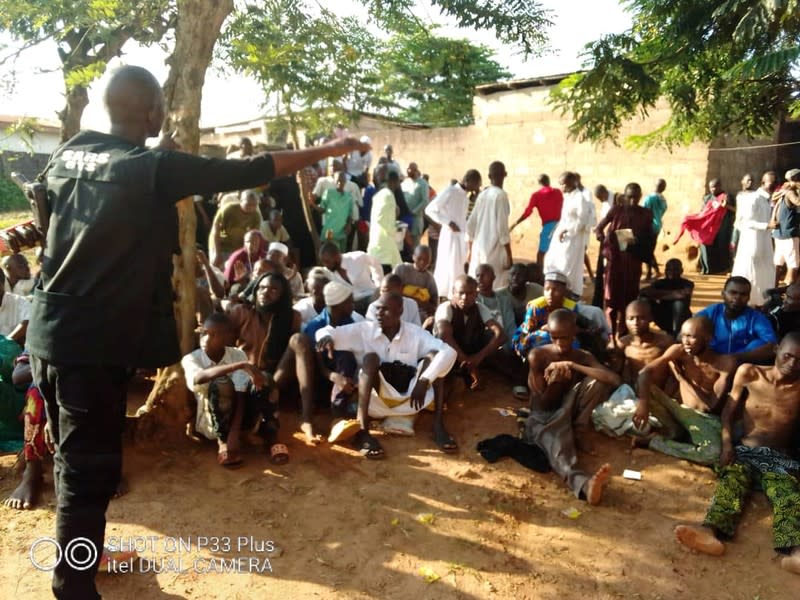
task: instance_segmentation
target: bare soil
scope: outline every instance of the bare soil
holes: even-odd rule
[[[100,575],[97,582],[104,598],[147,600],[167,599],[335,598],[460,599],[495,598],[565,599],[590,598],[795,600],[800,597],[800,577],[782,571],[771,545],[771,511],[763,494],[753,493],[734,540],[721,559],[688,552],[672,539],[675,524],[700,521],[714,491],[713,471],[646,450],[630,450],[626,441],[591,434],[596,456],[582,455],[582,464],[590,471],[609,461],[614,475],[601,505],[593,508],[576,499],[554,475],[537,474],[508,459],[489,465],[474,451],[477,441],[501,433],[516,433],[516,422],[492,409],[518,407],[505,381],[488,373],[483,390],[450,399],[446,421],[461,447],[458,455],[442,455],[430,440],[431,415],[420,417],[414,439],[381,436],[389,457],[383,461],[368,461],[342,446],[306,447],[297,434],[290,441],[291,463],[281,467],[270,466],[261,448],[249,448],[244,468],[230,472],[216,465],[214,444],[186,441],[167,447],[128,445],[125,450],[125,470],[132,490],[109,506],[107,536],[128,539],[156,536],[144,553],[164,572]],[[34,541],[54,532],[54,495],[49,472],[41,507],[20,513],[0,507],[0,598],[37,600],[49,597],[49,574],[33,567],[28,553]],[[245,564],[244,573],[210,573],[212,558],[252,557],[260,559],[256,568]],[[705,278],[699,283],[695,300],[700,306],[717,299],[722,278]],[[0,456],[0,495],[8,495],[18,480],[11,472],[14,456]],[[197,543],[215,536],[231,543],[231,551],[197,550]],[[622,479],[623,469],[642,471],[641,482]],[[295,431],[295,415],[283,416],[284,431]],[[191,545],[178,552],[171,538],[180,538]],[[574,520],[562,514],[573,507],[582,513]],[[248,540],[248,547],[237,549],[240,536]],[[141,393],[132,395],[132,403],[141,402]]]

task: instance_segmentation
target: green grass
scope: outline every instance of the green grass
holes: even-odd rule
[[[29,211],[11,210],[13,211],[0,211],[0,229],[3,229],[25,222],[32,220],[32,213]]]
[[[0,175],[0,213],[8,211],[20,211],[25,209],[29,204],[22,191],[19,187],[6,177]]]

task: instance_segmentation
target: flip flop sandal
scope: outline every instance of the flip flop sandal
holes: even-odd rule
[[[369,432],[362,430],[354,437],[354,445],[361,455],[370,460],[377,460],[385,458],[385,453],[379,442]]]
[[[344,419],[337,422],[332,428],[328,438],[328,443],[334,443],[348,440],[354,436],[362,429],[359,421],[355,419]]]
[[[523,386],[514,386],[512,390],[513,397],[519,400],[529,400],[529,391],[527,387]]]
[[[278,443],[271,445],[270,452],[270,459],[273,465],[279,465],[286,464],[289,460],[289,454],[287,446],[283,444]]]
[[[225,450],[218,452],[217,461],[219,465],[228,468],[234,468],[240,466],[243,462],[243,460],[239,454],[239,453]]]
[[[453,437],[448,434],[446,439],[437,438],[434,434],[434,440],[436,444],[442,452],[449,454],[456,453],[458,450],[458,446],[456,442]]]

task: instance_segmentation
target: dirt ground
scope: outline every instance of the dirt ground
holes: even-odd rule
[[[105,599],[391,598],[404,599],[530,598],[544,600],[590,598],[790,600],[800,598],[800,578],[781,571],[771,546],[771,512],[764,496],[754,493],[733,541],[722,559],[693,554],[672,540],[675,524],[700,520],[715,488],[712,471],[646,450],[630,451],[626,442],[592,434],[596,455],[580,457],[588,471],[608,460],[614,475],[601,505],[593,508],[576,499],[554,475],[533,473],[508,458],[490,466],[474,451],[477,441],[501,433],[516,433],[516,422],[493,409],[520,407],[501,378],[488,373],[483,390],[450,399],[446,422],[462,448],[457,455],[441,455],[430,440],[431,416],[421,416],[414,439],[381,437],[389,458],[371,463],[342,446],[307,448],[297,435],[290,443],[291,463],[272,468],[259,448],[249,449],[244,468],[229,472],[216,465],[213,445],[186,441],[174,447],[127,446],[124,466],[132,490],[109,507],[107,537],[146,544],[142,555],[153,560],[149,568],[160,572],[99,575],[98,586]],[[54,532],[54,496],[49,473],[43,501],[39,509],[20,513],[0,507],[0,598],[37,600],[49,597],[49,574],[33,567],[29,554],[33,542]],[[699,282],[695,301],[700,306],[717,299],[722,278],[705,278]],[[0,492],[4,497],[17,483],[11,472],[14,456],[0,456]],[[222,573],[212,558],[256,558],[256,563],[242,562],[242,573]],[[642,481],[622,479],[623,469],[641,470]],[[294,415],[284,416],[284,430],[294,431]],[[562,514],[573,507],[582,513],[573,519]],[[221,551],[212,551],[215,536]]]

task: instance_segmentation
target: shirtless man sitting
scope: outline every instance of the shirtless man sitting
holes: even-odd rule
[[[721,424],[718,416],[722,411],[727,393],[737,365],[735,356],[717,354],[710,347],[713,331],[713,324],[706,317],[693,317],[681,325],[680,343],[670,346],[662,356],[646,364],[639,373],[638,382],[639,401],[633,420],[636,427],[644,431],[651,412],[663,426],[658,434],[644,439],[649,448],[665,454],[700,464],[711,465],[717,463],[721,442]],[[680,403],[667,395],[663,389],[670,372],[678,382]]]
[[[794,439],[800,425],[800,332],[792,332],[783,339],[778,348],[774,366],[741,365],[736,373],[730,399],[722,418],[722,451],[720,456],[721,472],[715,494],[702,526],[679,525],[674,532],[679,542],[702,553],[718,556],[725,552],[724,540],[732,538],[746,498],[751,488],[760,483],[773,508],[773,545],[776,551],[785,555],[780,562],[783,569],[800,575],[800,521],[797,516],[797,508],[800,504],[800,463],[790,457]],[[744,432],[740,440],[734,437],[734,418],[742,414]]]
[[[530,366],[528,383],[531,390],[531,412],[526,424],[525,441],[537,445],[545,451],[552,469],[563,478],[576,496],[594,505],[599,503],[610,476],[610,464],[605,464],[592,476],[577,468],[576,429],[588,428],[593,409],[608,398],[610,389],[620,385],[621,377],[598,362],[592,354],[573,347],[577,330],[575,312],[558,308],[549,315],[548,321],[551,343],[534,349],[529,354],[528,361]]]
[[[638,375],[645,366],[660,357],[669,347],[673,345],[674,339],[665,333],[653,331],[649,328],[653,320],[651,306],[647,301],[635,300],[626,306],[625,320],[629,333],[619,339],[618,347],[624,356],[624,365],[622,375],[624,383],[635,387]]]

